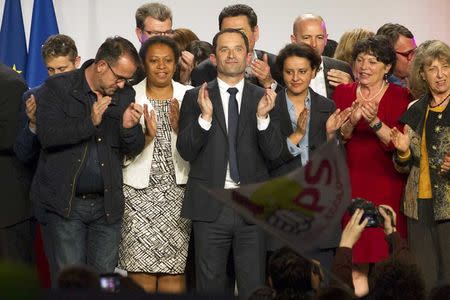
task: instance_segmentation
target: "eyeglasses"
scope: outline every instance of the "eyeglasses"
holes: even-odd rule
[[[147,33],[148,36],[158,36],[156,35],[163,36],[169,36],[173,34],[174,32],[174,30],[168,30],[163,32],[161,31],[148,31],[143,29],[142,31],[146,33]]]
[[[126,78],[115,73],[109,63],[105,61],[105,62],[115,77],[116,79],[116,83],[119,83],[132,84],[134,80],[134,78]]]
[[[409,61],[413,59],[416,49],[415,47],[414,49],[408,50],[410,51],[402,52],[396,51],[396,53],[404,57]]]

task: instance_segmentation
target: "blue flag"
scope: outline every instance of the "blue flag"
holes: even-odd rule
[[[27,72],[26,76],[27,82],[30,87],[34,87],[43,83],[48,76],[47,70],[41,54],[41,48],[46,39],[51,35],[59,33],[58,29],[56,17],[52,0],[34,0],[29,46],[29,50],[27,66]]]
[[[17,72],[25,76],[26,65],[27,61],[27,54],[25,34],[20,0],[5,0],[2,22],[0,32],[0,62],[12,68]]]

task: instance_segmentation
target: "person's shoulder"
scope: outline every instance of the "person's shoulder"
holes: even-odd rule
[[[12,69],[7,66],[3,64],[0,64],[0,84],[10,87],[15,88],[21,88],[28,89],[28,87],[25,81],[21,75]]]
[[[322,56],[322,61],[323,59],[324,66],[331,66],[331,68],[339,69],[340,70],[345,71],[350,68],[351,69],[350,65],[348,63],[338,59],[325,56]]]
[[[81,77],[81,71],[82,70],[78,69],[77,70],[73,70],[71,71],[53,75],[47,78],[43,85],[43,86],[54,89],[61,89],[65,91],[69,91],[71,86],[72,86],[77,83],[80,83]]]
[[[309,91],[311,99],[311,100],[319,104],[320,104],[321,107],[327,108],[331,108],[335,107],[334,101],[317,93],[313,90],[310,88],[309,87]]]
[[[194,69],[195,70],[202,70],[202,71],[206,70],[215,69],[215,67],[209,59],[205,59],[197,65]]]

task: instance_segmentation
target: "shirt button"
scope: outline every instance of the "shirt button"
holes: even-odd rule
[[[432,149],[435,150],[438,148],[434,145],[432,145]]]
[[[104,167],[104,163],[101,163],[101,166]]]
[[[439,187],[436,183],[434,186],[434,188],[438,188]]]
[[[106,216],[109,217],[111,215],[108,213],[106,213]]]
[[[81,159],[78,159],[78,162],[81,162]]]
[[[103,140],[100,138],[98,138],[97,141],[100,142]]]
[[[107,191],[108,193],[108,189],[104,189],[105,194]]]

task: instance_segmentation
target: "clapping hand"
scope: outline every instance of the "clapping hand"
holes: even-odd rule
[[[174,98],[175,99],[171,99],[170,104],[169,117],[169,121],[172,128],[174,132],[175,132],[178,134],[179,127],[178,129],[179,113],[179,105],[178,100]]]
[[[329,117],[327,120],[326,125],[326,129],[327,135],[329,139],[333,137],[336,131],[347,121],[350,116],[352,112],[352,108],[348,107],[342,111],[340,109],[336,109]]]
[[[91,118],[94,125],[94,126],[98,126],[101,122],[102,121],[102,117],[108,106],[111,102],[112,97],[108,96],[104,96],[96,91],[97,101],[93,102],[91,113]]]
[[[393,127],[390,132],[390,138],[392,143],[397,150],[402,154],[406,153],[409,148],[410,144],[410,139],[408,134],[404,134],[401,132],[395,127]]]
[[[144,103],[143,115],[144,113],[145,129],[145,144],[146,146],[151,143],[151,142],[154,138],[156,135],[157,128],[156,115],[154,110],[148,111],[148,105]]]
[[[270,89],[265,89],[265,94],[260,100],[257,107],[257,116],[264,119],[267,118],[267,117],[269,113],[273,108],[275,104],[276,93]]]
[[[197,97],[197,102],[200,108],[201,112],[201,118],[205,120],[206,121],[211,122],[212,120],[213,108],[212,103],[209,97],[209,94],[207,88],[207,84],[203,83],[199,90],[198,99]]]
[[[353,81],[350,74],[347,73],[340,70],[334,69],[329,70],[326,75],[330,85],[333,86],[337,86],[341,84],[343,84],[352,83]]]
[[[262,54],[264,55],[262,60],[258,59],[253,60],[251,63],[251,67],[252,73],[258,80],[260,84],[266,88],[270,88],[271,85],[274,80],[273,79],[271,75],[269,63],[268,65],[268,57],[267,53]]]
[[[36,109],[37,107],[34,95],[31,95],[26,101],[26,114],[29,120],[29,128],[33,130],[36,130]]]
[[[132,102],[132,104],[131,102],[125,111],[124,110],[123,119],[123,127],[128,129],[133,127],[137,125],[141,116],[142,116],[143,112],[143,107],[140,105],[136,103]]]

